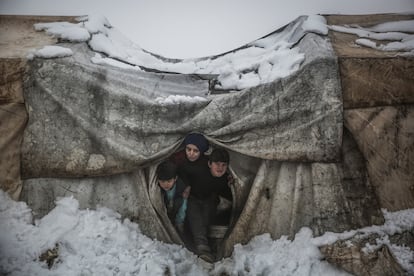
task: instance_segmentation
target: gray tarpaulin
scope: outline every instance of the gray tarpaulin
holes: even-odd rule
[[[341,91],[336,58],[327,38],[309,33],[295,45],[305,54],[305,60],[297,72],[286,78],[240,91],[208,96],[209,83],[198,76],[142,72],[91,64],[89,60],[94,54],[84,44],[68,45],[75,53],[73,57],[47,60],[38,59],[31,61],[24,90],[29,117],[22,148],[22,166],[25,189],[23,197],[41,214],[47,211],[56,196],[73,195],[80,199],[81,207],[110,206],[124,215],[136,219],[145,234],[169,242],[181,242],[165,214],[155,179],[155,168],[157,163],[171,154],[178,148],[185,135],[194,131],[202,133],[209,139],[212,145],[226,147],[231,153],[231,169],[236,179],[234,186],[233,224],[224,242],[224,255],[229,255],[235,243],[246,242],[255,235],[268,232],[275,238],[285,234],[293,234],[303,226],[308,226],[318,233],[326,231],[341,231],[357,226],[371,224],[380,213],[375,208],[369,217],[356,207],[377,206],[370,194],[370,184],[363,180],[358,188],[364,192],[352,200],[344,184],[344,170],[341,157],[343,126]],[[157,98],[178,94],[204,97],[205,101],[191,101],[169,104],[160,103]],[[35,189],[41,199],[34,199]]]
[[[77,176],[131,171],[136,167],[148,164],[149,160],[158,159],[168,154],[173,146],[189,132],[198,131],[208,136],[211,140],[237,152],[264,159],[298,161],[337,161],[342,139],[342,108],[341,93],[335,56],[326,39],[309,33],[300,43],[307,57],[300,70],[288,78],[237,92],[206,97],[206,101],[160,104],[155,99],[166,95],[185,94],[204,96],[208,93],[208,82],[195,77],[183,75],[147,73],[123,70],[88,64],[86,56],[91,54],[85,46],[74,50],[80,57],[33,61],[25,89],[25,96],[30,116],[29,124],[24,137],[23,154],[23,174],[28,177],[51,176]]]

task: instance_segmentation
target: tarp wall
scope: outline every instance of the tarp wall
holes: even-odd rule
[[[186,75],[171,75],[136,72],[89,65],[86,56],[91,54],[85,46],[80,46],[75,51],[81,57],[32,61],[25,88],[25,95],[30,118],[25,134],[23,148],[23,177],[100,175],[104,174],[126,172],[165,156],[174,144],[190,131],[199,131],[217,143],[237,152],[263,159],[293,161],[329,161],[338,160],[342,131],[342,102],[336,60],[328,41],[316,35],[310,34],[301,43],[307,59],[299,71],[288,78],[237,92],[207,97],[205,101],[163,105],[154,100],[158,97],[179,94],[189,94],[203,96],[208,92],[208,82]]]
[[[10,195],[14,199],[18,201],[22,187],[20,169],[20,151],[23,133],[27,120],[27,114],[24,103],[23,92],[23,78],[25,65],[25,61],[17,58],[13,59],[0,59],[0,149],[0,187]]]
[[[342,87],[344,111],[344,125],[352,134],[365,158],[369,177],[379,199],[381,208],[393,211],[414,208],[414,56],[408,52],[388,51],[382,51],[366,47],[354,47],[357,35],[330,31],[329,36],[338,59]],[[329,25],[351,25],[356,24],[364,28],[388,22],[414,19],[414,14],[374,14],[370,15],[334,15],[326,16]]]

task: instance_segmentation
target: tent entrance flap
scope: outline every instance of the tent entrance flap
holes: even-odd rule
[[[263,160],[230,151],[231,171],[235,180],[233,186],[233,199],[231,212],[223,213],[222,220],[210,227],[210,239],[217,252],[217,256],[229,256],[237,243],[246,243],[254,236],[269,232],[276,239],[283,235],[293,236],[301,227],[309,227],[318,235],[327,231],[339,232],[383,222],[382,215],[372,188],[366,178],[361,177],[365,172],[363,158],[351,137],[345,132],[343,151],[343,161],[336,163],[299,163]],[[138,170],[131,173],[109,176],[82,178],[33,178],[24,181],[22,199],[26,201],[39,218],[53,208],[56,197],[73,196],[79,200],[81,208],[95,208],[101,204],[109,207],[138,223],[142,232],[150,237],[170,243],[184,244],[168,217],[165,208],[155,176],[156,164]]]

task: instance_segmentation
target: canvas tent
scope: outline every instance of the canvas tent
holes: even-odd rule
[[[19,119],[21,127],[7,127],[24,139],[21,145],[21,175],[24,180],[22,197],[40,217],[51,209],[56,197],[72,195],[78,198],[82,208],[93,208],[100,204],[115,209],[123,216],[138,222],[142,231],[149,236],[168,242],[182,243],[166,216],[155,178],[155,165],[176,151],[187,134],[193,132],[203,133],[213,146],[229,149],[231,156],[230,168],[236,180],[233,186],[233,204],[231,224],[221,245],[219,254],[229,256],[235,243],[247,243],[255,234],[270,233],[274,239],[284,235],[294,235],[303,225],[312,228],[316,234],[332,231],[341,231],[382,222],[380,208],[366,168],[365,157],[361,152],[352,123],[344,130],[343,93],[341,83],[341,64],[328,36],[300,31],[301,25],[293,24],[280,31],[288,30],[294,45],[304,54],[305,60],[293,75],[243,90],[211,95],[211,77],[160,72],[143,72],[90,63],[94,53],[85,43],[60,43],[75,53],[69,57],[53,59],[35,59],[28,62],[23,74],[22,97],[16,104],[22,109],[23,100],[28,114],[28,123],[24,129],[25,118]],[[157,97],[179,94],[203,96],[204,100],[168,104],[156,101]],[[349,122],[355,109],[346,113]],[[21,140],[11,139],[18,145]]]

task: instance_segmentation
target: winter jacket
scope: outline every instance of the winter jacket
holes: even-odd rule
[[[186,185],[191,185],[202,173],[208,166],[208,159],[205,155],[201,154],[198,160],[192,162],[187,159],[185,154],[185,150],[182,150],[173,155],[170,159],[173,162],[177,165],[177,173],[179,177],[183,180]]]
[[[223,176],[219,177],[215,177],[210,173],[210,168],[206,165],[202,170],[198,171],[193,180],[189,184],[191,187],[191,196],[192,196],[200,200],[204,200],[213,196],[221,196],[226,198],[230,200],[232,199],[232,195],[231,190],[228,184],[229,173],[228,175],[227,171]]]

